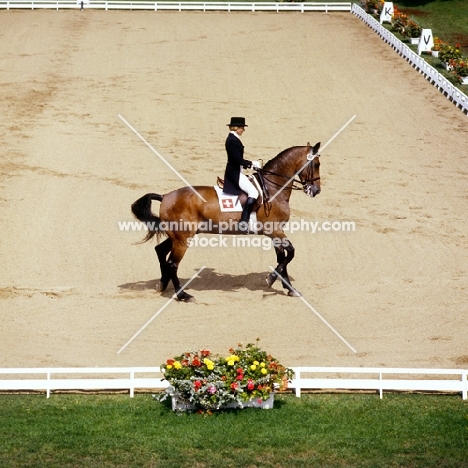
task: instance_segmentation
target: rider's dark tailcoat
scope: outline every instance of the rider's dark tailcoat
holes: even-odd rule
[[[237,195],[243,191],[239,187],[239,176],[241,172],[241,166],[245,169],[252,167],[252,162],[243,158],[244,151],[244,147],[240,139],[230,132],[225,142],[225,146],[228,158],[228,163],[227,161],[224,177],[224,187],[223,191],[230,194]]]

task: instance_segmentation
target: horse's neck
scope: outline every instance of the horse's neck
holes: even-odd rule
[[[289,198],[298,166],[300,170],[299,158],[302,152],[302,147],[294,147],[277,157],[264,167],[267,177],[267,184],[271,195],[279,191],[285,192],[284,194],[289,200]]]

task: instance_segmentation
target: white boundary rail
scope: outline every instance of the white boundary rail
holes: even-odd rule
[[[377,33],[381,38],[395,49],[397,53],[405,59],[425,77],[430,82],[459,108],[468,115],[468,97],[421,57],[383,26],[372,16],[368,14],[357,4],[353,4],[351,12],[363,21]]]
[[[296,397],[300,397],[302,390],[378,390],[382,399],[384,391],[424,391],[461,393],[463,399],[467,400],[468,390],[468,369],[382,368],[302,367],[294,367],[294,377],[288,388],[295,390]],[[0,391],[45,391],[48,399],[52,391],[61,390],[79,391],[84,390],[104,391],[127,390],[132,398],[135,390],[145,389],[160,390],[168,387],[168,382],[164,380],[159,367],[132,367],[128,368],[0,368]],[[311,373],[317,377],[310,377]]]
[[[312,11],[323,11],[327,13],[334,11],[351,11],[351,2],[322,2],[300,3],[266,2],[212,2],[208,1],[204,2],[149,1],[105,0],[83,0],[84,9],[124,10],[151,10],[155,11],[164,10],[187,11],[248,11],[252,12],[267,11],[298,11],[302,13]],[[0,9],[75,9],[80,8],[81,4],[80,0],[0,0]]]

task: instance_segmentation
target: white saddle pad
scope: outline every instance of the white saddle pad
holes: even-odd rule
[[[219,205],[221,212],[242,212],[242,206],[239,201],[238,196],[224,193],[218,186],[213,186],[216,192],[218,197]]]

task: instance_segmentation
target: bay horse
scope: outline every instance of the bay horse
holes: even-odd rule
[[[142,243],[165,234],[168,238],[154,247],[160,264],[161,278],[157,286],[158,292],[163,292],[172,280],[178,300],[188,302],[194,301],[193,297],[182,289],[177,273],[179,265],[193,237],[198,233],[235,235],[242,234],[238,229],[239,212],[221,212],[216,192],[213,186],[181,187],[164,195],[148,193],[133,203],[131,207],[133,213],[138,220],[146,224],[148,232]],[[266,281],[270,288],[279,276],[284,288],[288,290],[288,296],[302,296],[291,284],[288,276],[287,267],[294,257],[295,249],[282,230],[290,217],[289,199],[293,189],[302,189],[309,197],[314,197],[320,193],[319,154],[320,142],[313,146],[297,146],[286,149],[270,160],[254,174],[263,188],[264,201],[257,212],[258,233],[266,236],[272,239],[278,263],[274,271],[268,274]],[[151,210],[152,200],[160,201],[159,216],[154,215]]]

